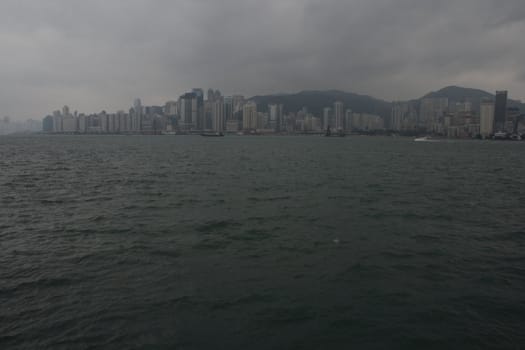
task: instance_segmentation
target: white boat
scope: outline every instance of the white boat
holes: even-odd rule
[[[495,133],[493,137],[496,140],[505,140],[509,138],[506,132],[500,131],[499,131]]]
[[[432,141],[432,138],[429,136],[424,136],[426,137],[417,138],[413,141],[418,142],[425,142]]]

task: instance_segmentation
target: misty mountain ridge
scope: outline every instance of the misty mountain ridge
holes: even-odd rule
[[[309,113],[319,116],[323,114],[323,109],[327,107],[333,107],[334,103],[338,101],[343,102],[345,108],[349,108],[358,113],[367,113],[379,115],[384,118],[390,115],[391,111],[391,103],[386,101],[369,96],[337,90],[307,90],[285,95],[261,95],[250,98],[250,100],[256,102],[262,112],[266,112],[269,104],[283,104],[285,113],[296,112],[306,107]]]
[[[375,114],[385,118],[390,116],[391,112],[392,102],[387,101],[367,95],[365,95],[337,90],[304,90],[296,93],[283,94],[263,95],[253,96],[250,100],[256,102],[262,112],[266,112],[269,104],[280,104],[284,105],[285,113],[296,112],[306,107],[309,112],[320,117],[323,113],[323,109],[327,107],[333,107],[335,102],[340,101],[344,103],[345,109],[352,109],[353,112]],[[460,103],[467,101],[471,102],[475,111],[479,111],[479,105],[484,99],[495,100],[495,94],[479,89],[463,87],[451,85],[443,88],[437,91],[430,92],[419,98],[406,102],[411,102],[418,106],[424,98],[448,98],[450,104]],[[517,107],[525,112],[525,105],[519,101],[509,99],[508,105],[511,107]]]
[[[484,100],[495,100],[495,94],[482,90],[478,89],[461,87],[457,86],[449,86],[435,92],[432,92],[422,97],[419,101],[425,98],[437,98],[444,97],[449,99],[449,103],[458,103],[468,101],[472,103],[474,111],[479,111],[480,103]],[[525,111],[525,104],[520,101],[508,99],[508,107],[515,107],[519,108],[523,111]]]
[[[457,86],[448,86],[435,92],[431,92],[419,99],[428,98],[448,98],[449,100],[456,101],[476,99],[485,98],[494,98],[494,94],[478,89],[461,87]]]

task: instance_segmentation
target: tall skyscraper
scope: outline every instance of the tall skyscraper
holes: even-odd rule
[[[283,105],[281,104],[273,104],[275,105],[270,105],[268,106],[269,112],[269,120],[270,128],[271,128],[276,131],[280,131],[283,119]]]
[[[325,130],[329,128],[333,128],[332,115],[332,109],[328,107],[327,107],[323,109],[323,129]]]
[[[63,117],[69,117],[70,115],[70,110],[68,106],[67,105],[63,107],[62,113]]]
[[[206,127],[206,121],[204,107],[204,92],[202,89],[198,88],[193,88],[192,91],[196,98],[196,108],[194,112],[194,118],[193,122],[197,128],[198,129],[203,131]]]
[[[224,116],[226,121],[229,121],[233,119],[234,115],[233,98],[231,97],[225,97],[224,100]]]
[[[52,133],[53,131],[53,116],[49,115],[43,119],[43,125],[42,129],[44,133]],[[0,127],[0,134],[2,134],[2,131]],[[0,125],[3,124],[1,120],[0,121]],[[9,123],[4,123],[7,124]]]
[[[64,132],[62,127],[63,123],[63,118],[61,112],[58,110],[53,112],[53,132],[58,133]]]
[[[142,103],[140,98],[136,98],[134,101],[133,108],[134,109],[136,114],[142,116],[143,110]]]
[[[480,107],[480,133],[483,138],[487,138],[494,134],[494,113],[495,109],[493,101],[482,101]]]
[[[342,102],[338,101],[334,103],[334,125],[335,129],[340,130],[344,130],[344,105]]]
[[[352,131],[352,120],[353,112],[351,109],[347,109],[345,113],[345,130],[348,131]]]
[[[180,120],[179,124],[182,130],[191,130],[197,127],[197,112],[198,107],[197,96],[193,93],[186,93],[180,97],[178,106],[179,105],[180,110],[179,112]]]
[[[440,124],[440,120],[447,111],[449,106],[449,102],[448,98],[424,98],[421,102],[421,104],[417,127],[421,129],[425,129],[429,131],[435,131],[435,125]]]
[[[394,131],[414,131],[417,127],[417,123],[418,117],[415,106],[410,102],[394,101],[392,104],[392,110],[390,120],[388,124],[388,128]]]
[[[225,127],[224,105],[223,101],[219,98],[214,102],[212,104],[212,127],[215,132],[223,132]]]
[[[234,102],[233,97],[229,96],[224,98],[224,117],[226,121],[226,131],[229,132],[237,132],[239,128],[239,121],[236,116],[234,112]]]
[[[508,91],[497,91],[496,96],[494,110],[494,131],[496,132],[505,130],[506,117],[507,111],[507,105]]]
[[[214,90],[210,88],[209,90],[208,88],[207,96],[207,100],[211,102],[214,102],[215,100],[215,94]]]
[[[243,106],[243,129],[247,130],[256,129],[257,129],[258,115],[257,107],[256,103],[252,102],[249,102]]]
[[[133,132],[137,132],[141,131],[142,119],[143,119],[144,111],[141,101],[138,97],[134,101],[132,111],[131,109],[130,113],[132,120],[132,130]]]
[[[235,95],[232,97],[233,101],[233,105],[234,107],[233,112],[236,113],[242,111],[242,108],[245,102],[244,96],[240,95]]]

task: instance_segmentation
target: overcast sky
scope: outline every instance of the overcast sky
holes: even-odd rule
[[[112,111],[130,108],[134,97],[140,97],[146,105],[162,104],[193,87],[218,88],[225,94],[241,93],[247,96],[277,92],[292,92],[307,89],[338,89],[371,95],[388,100],[416,98],[430,91],[452,84],[489,90],[508,89],[512,98],[525,99],[525,4],[520,0],[159,0],[0,0],[0,114],[16,118],[41,117],[66,104],[73,110],[87,112]]]

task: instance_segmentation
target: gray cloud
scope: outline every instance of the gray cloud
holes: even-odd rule
[[[387,99],[409,99],[450,84],[476,87],[488,90],[509,89],[513,98],[525,98],[521,60],[525,55],[525,42],[521,39],[525,28],[525,10],[520,0],[442,0],[269,0],[265,1],[243,0],[90,0],[3,0],[0,4],[0,114],[19,118],[39,117],[64,104],[86,112],[127,108],[134,97],[141,97],[146,104],[160,104],[193,87],[215,87],[228,94],[239,93],[250,95],[273,92],[334,88],[368,94]]]

